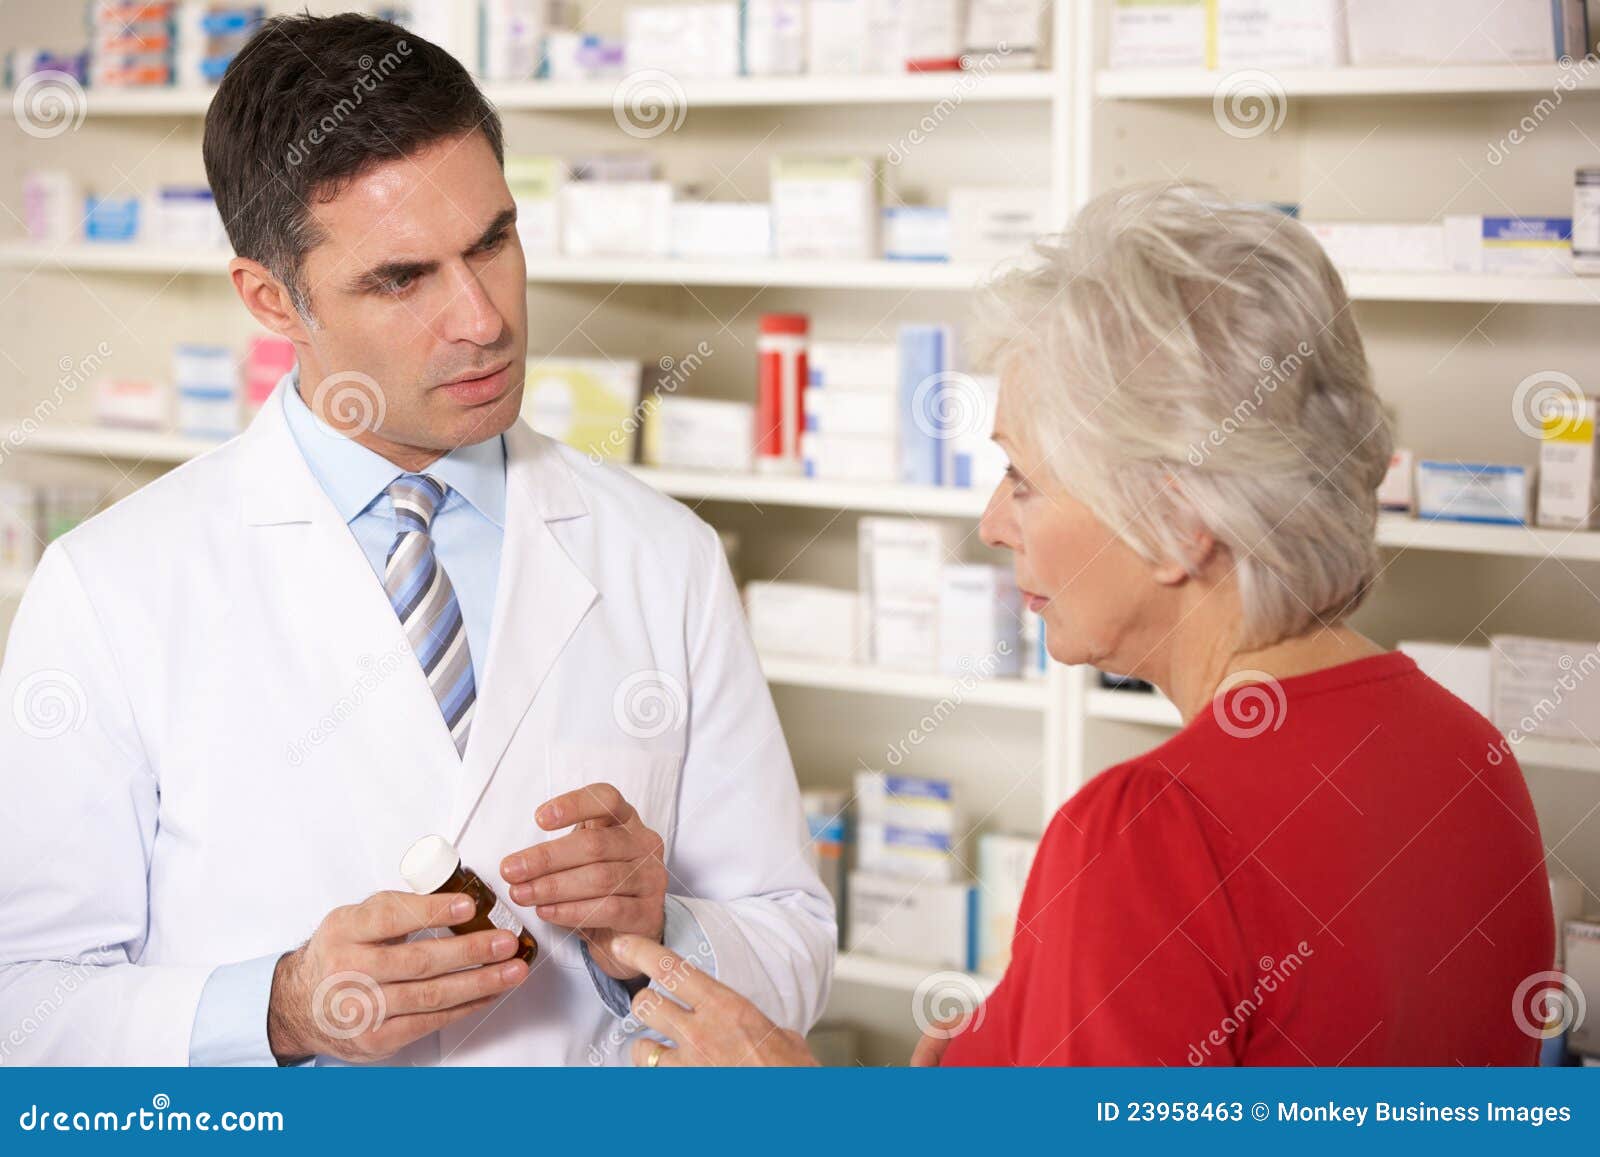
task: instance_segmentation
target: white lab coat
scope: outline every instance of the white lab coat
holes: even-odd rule
[[[464,860],[505,896],[497,865],[507,852],[551,838],[532,821],[539,802],[589,782],[612,782],[666,841],[671,886],[704,928],[721,978],[785,1026],[808,1029],[825,1003],[836,937],[832,904],[806,859],[803,815],[790,759],[717,535],[691,512],[618,469],[597,464],[519,423],[506,433],[508,490],[502,568],[469,747],[461,760],[374,571],[296,449],[276,395],[242,436],[174,470],[48,548],[16,615],[0,674],[0,1062],[185,1065],[196,1006],[212,967],[296,948],[331,909],[404,884],[397,870],[403,851],[420,836],[438,831],[457,841]],[[623,1024],[601,1004],[573,936],[517,908],[542,948],[533,974],[502,1003],[414,1044],[391,1063],[625,1064]]]

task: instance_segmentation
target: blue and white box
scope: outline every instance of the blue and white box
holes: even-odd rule
[[[1513,525],[1527,525],[1532,521],[1535,471],[1526,466],[1422,460],[1416,469],[1416,499],[1418,516],[1425,519]]]
[[[943,480],[944,442],[947,436],[946,393],[962,387],[953,366],[954,335],[951,326],[938,324],[904,324],[899,329],[900,374],[898,432],[900,451],[900,481],[912,485],[939,486]]]
[[[1512,217],[1450,216],[1445,221],[1447,245],[1453,268],[1459,272],[1522,276],[1568,276],[1572,274],[1572,219],[1552,217]]]

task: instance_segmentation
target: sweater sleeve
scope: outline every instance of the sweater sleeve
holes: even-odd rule
[[[1234,995],[1251,967],[1236,910],[1237,861],[1224,823],[1174,775],[1159,765],[1132,763],[1105,772],[1058,811],[1043,840],[1024,893],[1008,973],[966,1032],[952,1041],[943,1059],[946,1065],[985,1064],[1072,1065],[1236,1064],[1242,1040]]]

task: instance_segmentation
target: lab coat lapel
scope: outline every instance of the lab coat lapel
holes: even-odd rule
[[[563,547],[550,524],[588,514],[570,467],[562,460],[558,446],[519,421],[505,435],[507,454],[507,495],[502,558],[486,666],[479,680],[477,702],[449,833],[458,844],[519,725],[544,680],[595,599],[596,588]]]
[[[272,397],[247,432],[241,473],[243,519],[251,533],[261,535],[281,600],[278,617],[291,637],[285,643],[322,686],[307,696],[309,718],[337,717],[342,699],[354,698],[359,705],[340,720],[334,736],[339,757],[329,765],[330,776],[345,795],[356,833],[364,843],[375,871],[388,887],[397,886],[399,857],[418,837],[443,830],[460,773],[459,760],[436,701],[378,579],[351,532],[313,476],[287,426],[279,396]]]

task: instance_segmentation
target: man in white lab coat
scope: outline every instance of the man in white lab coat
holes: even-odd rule
[[[750,997],[778,1024],[805,1031],[825,1001],[835,933],[832,905],[809,865],[794,773],[717,535],[685,508],[519,423],[527,329],[525,272],[497,117],[459,65],[443,51],[387,23],[344,16],[272,20],[231,65],[206,119],[205,166],[235,250],[231,283],[256,320],[295,343],[298,362],[242,436],[177,469],[50,545],[18,610],[0,671],[0,1063],[179,1064],[346,1062],[513,1064],[626,1062],[628,999],[645,981],[606,950],[621,932],[657,938]],[[441,932],[473,909],[452,887],[432,896],[408,892],[401,857],[427,834],[443,835],[539,944],[530,968],[510,931]]]

